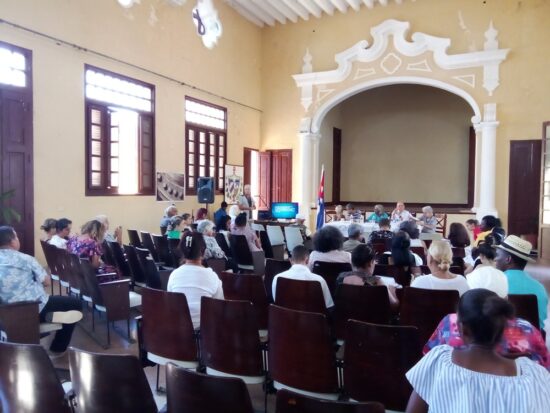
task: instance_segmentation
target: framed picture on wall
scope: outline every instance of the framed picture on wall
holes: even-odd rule
[[[185,185],[185,175],[181,173],[169,172],[157,172],[156,176],[157,178],[157,182],[156,201],[166,201],[170,202],[177,201],[184,201]]]
[[[244,180],[244,167],[242,166],[225,164],[225,184],[224,186],[225,202],[230,205],[238,203],[239,196],[243,194]]]

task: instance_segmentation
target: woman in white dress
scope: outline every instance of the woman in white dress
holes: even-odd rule
[[[514,360],[503,357],[495,350],[508,320],[512,318],[514,310],[509,302],[499,297],[495,293],[485,289],[474,289],[465,293],[461,298],[458,308],[458,326],[465,345],[464,349],[454,349],[448,345],[436,346],[419,361],[406,375],[413,388],[406,411],[408,413],[445,412],[478,413],[506,412],[523,413],[542,413],[550,411],[550,373],[541,366],[526,357],[521,357]]]

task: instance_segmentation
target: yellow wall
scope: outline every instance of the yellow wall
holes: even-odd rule
[[[358,94],[342,102],[336,109],[340,109],[342,130],[341,201],[395,201],[403,198],[406,202],[432,203],[467,203],[468,187],[468,170],[469,130],[473,113],[471,107],[462,99],[450,93],[434,88],[415,85],[398,85],[379,88]],[[332,135],[324,135],[320,146],[329,148],[330,159],[323,159],[328,171],[332,171]],[[323,123],[330,124],[332,120],[328,116]],[[330,180],[325,187],[333,187]]]
[[[361,8],[359,12],[350,11],[346,14],[335,13],[333,17],[312,18],[298,24],[270,27],[263,30],[263,63],[262,84],[263,90],[262,147],[295,147],[293,184],[295,189],[300,189],[299,147],[297,135],[299,122],[306,112],[300,104],[300,93],[291,76],[301,72],[303,56],[308,48],[313,58],[313,71],[331,70],[335,68],[334,55],[350,47],[360,40],[366,39],[371,43],[370,28],[388,19],[394,19],[411,22],[411,33],[420,32],[451,39],[451,47],[446,51],[451,54],[483,50],[484,34],[492,20],[499,33],[498,38],[501,48],[510,48],[511,52],[506,60],[500,67],[500,86],[488,101],[497,102],[497,117],[500,122],[497,134],[496,205],[503,222],[507,222],[508,189],[509,141],[513,139],[539,139],[541,134],[541,123],[550,118],[550,100],[547,95],[550,88],[550,71],[548,67],[550,28],[547,21],[550,14],[550,2],[542,0],[517,1],[513,0],[493,0],[485,2],[470,0],[420,0],[415,2],[404,1],[401,6],[389,1],[387,7]],[[299,192],[294,190],[294,199],[298,198]]]
[[[228,111],[228,163],[242,165],[243,147],[260,147],[260,74],[261,34],[260,29],[244,20],[231,8],[220,2],[216,3],[224,28],[223,36],[214,50],[207,50],[197,35],[191,17],[192,1],[179,9],[164,2],[145,0],[130,10],[124,10],[113,0],[80,1],[76,0],[0,0],[0,18],[35,30],[168,76],[242,104],[235,103],[183,86],[136,68],[47,40],[0,23],[0,40],[33,50],[34,132],[34,181],[36,252],[41,256],[39,225],[47,217],[67,217],[73,220],[73,227],[77,227],[97,214],[104,213],[110,217],[111,224],[157,232],[160,219],[167,203],[155,201],[153,196],[85,197],[84,94],[84,63],[90,64],[154,84],[156,88],[156,171],[183,172],[185,168],[184,115],[184,97],[188,95],[226,107]],[[181,212],[190,212],[200,207],[192,196],[176,205]],[[158,21],[153,25],[149,22],[154,8]],[[223,198],[217,197],[215,207]]]

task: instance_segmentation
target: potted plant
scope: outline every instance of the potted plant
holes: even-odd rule
[[[8,225],[14,222],[19,222],[21,219],[21,215],[13,208],[8,205],[9,199],[15,194],[15,189],[13,189],[0,193],[0,223],[6,224]]]

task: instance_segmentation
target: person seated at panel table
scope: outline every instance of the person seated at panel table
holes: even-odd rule
[[[318,261],[326,262],[351,263],[351,254],[343,249],[344,238],[341,232],[333,226],[324,226],[314,234],[313,241],[313,245],[314,251],[310,254],[308,266],[311,270],[315,262]]]
[[[372,245],[373,242],[377,240],[391,240],[395,234],[391,230],[391,224],[389,218],[385,218],[380,220],[379,225],[379,230],[371,232],[369,236],[368,243]]]
[[[374,206],[374,212],[367,217],[366,222],[370,222],[379,223],[383,219],[387,219],[389,218],[388,214],[384,211],[384,209],[383,205],[379,204],[378,204]]]
[[[416,218],[417,224],[422,227],[422,233],[435,233],[437,225],[437,220],[435,216],[434,217],[434,212],[431,206],[424,206],[422,209],[423,214],[418,218]]]
[[[352,264],[352,271],[344,272],[339,275],[336,280],[336,285],[338,286],[342,284],[365,286],[383,286],[385,285],[379,277],[373,275],[376,262],[375,257],[376,255],[374,250],[369,246],[365,244],[360,244],[355,248],[351,254]],[[396,295],[395,288],[394,286],[386,286],[388,290],[388,293],[392,309],[397,309],[399,305],[399,301]]]
[[[343,250],[352,253],[355,247],[364,243],[363,234],[363,228],[360,224],[352,223],[348,228],[348,239],[343,244]]]
[[[354,221],[363,219],[362,218],[362,212],[354,207],[354,205],[350,203],[349,202],[346,206],[345,210],[343,213],[346,220]]]
[[[514,308],[509,302],[484,289],[475,289],[465,293],[461,298],[458,305],[457,325],[464,344],[463,348],[454,348],[446,344],[437,346],[430,350],[406,375],[413,389],[406,409],[406,413],[447,412],[478,413],[507,412],[550,412],[550,375],[545,368],[526,357],[520,357],[515,360],[503,357],[499,354],[498,347],[508,322],[513,318]]]
[[[344,214],[342,205],[337,205],[335,208],[335,212],[334,221],[341,221],[346,219]]]
[[[411,216],[410,212],[405,209],[405,205],[403,201],[398,201],[396,204],[396,208],[392,211],[391,216],[391,221],[396,223],[400,223],[406,221],[408,221],[412,219],[412,214]]]

